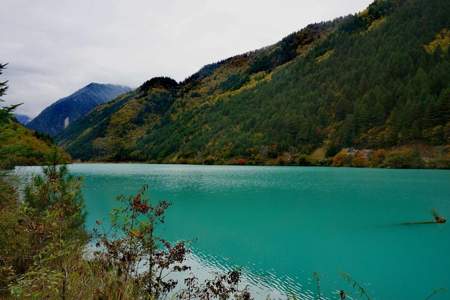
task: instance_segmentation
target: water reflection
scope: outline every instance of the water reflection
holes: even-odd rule
[[[314,300],[314,294],[311,290],[306,289],[299,283],[297,279],[288,277],[281,277],[271,272],[265,272],[255,273],[248,269],[233,265],[226,261],[222,258],[218,258],[204,253],[197,249],[192,249],[186,258],[186,264],[191,267],[191,272],[195,274],[201,282],[207,279],[211,279],[214,275],[224,273],[238,269],[242,271],[242,279],[239,285],[241,287],[248,287],[254,299],[287,299],[295,295],[299,299]],[[186,274],[182,274],[175,277],[179,282],[177,289],[183,288],[182,280]],[[329,298],[321,297],[325,300]]]

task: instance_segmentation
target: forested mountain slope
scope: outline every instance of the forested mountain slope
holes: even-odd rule
[[[90,84],[70,95],[57,101],[45,109],[26,126],[40,132],[55,136],[71,123],[84,116],[92,110],[96,106],[104,103],[113,99],[119,95],[127,92],[131,90],[130,88],[118,85],[94,83],[90,83]]]
[[[51,139],[45,136],[31,130],[25,127],[14,120],[12,119],[5,122],[0,121],[0,170],[5,169],[14,168],[14,166],[35,165],[45,164],[54,153],[56,151],[58,156],[63,160],[61,161],[70,162],[70,156],[63,152],[64,151],[56,146]]]
[[[408,167],[448,167],[450,158],[450,57],[448,51],[450,40],[450,0],[377,0],[361,13],[325,23],[311,25],[285,38],[277,44],[206,66],[180,84],[168,78],[153,78],[133,92],[98,107],[84,119],[71,125],[57,139],[76,158],[85,160],[140,161],[189,163],[252,163],[325,164],[365,166],[376,165]]]

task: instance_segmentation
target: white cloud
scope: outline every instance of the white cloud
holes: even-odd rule
[[[372,1],[368,0],[229,0],[225,1],[211,0],[44,0],[2,0],[2,9],[0,13],[0,26],[2,34],[2,43],[0,47],[0,62],[10,62],[5,76],[9,81],[10,88],[5,99],[11,103],[25,102],[19,111],[34,116],[51,103],[93,81],[123,84],[135,87],[153,76],[166,75],[181,81],[204,65],[237,54],[262,47],[276,42],[286,35],[311,23],[328,20],[364,9]]]

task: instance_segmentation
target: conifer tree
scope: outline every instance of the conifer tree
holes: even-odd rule
[[[1,97],[6,94],[6,91],[8,87],[7,85],[7,81],[0,81],[0,97]],[[7,64],[1,64],[0,62],[0,75],[2,75],[5,68]]]
[[[21,105],[22,104],[17,104],[13,105],[7,106],[0,105],[0,125],[7,121],[11,116],[11,114],[17,107]],[[4,102],[5,101],[1,98],[5,95],[8,88],[8,84],[7,86],[8,81],[0,81],[0,102]],[[4,64],[0,63],[0,75],[2,75],[5,68],[6,68],[7,64]]]

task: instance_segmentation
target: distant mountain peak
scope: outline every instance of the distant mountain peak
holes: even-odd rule
[[[56,135],[66,128],[70,123],[85,115],[98,105],[109,101],[120,95],[130,91],[132,89],[125,86],[99,83],[95,82],[92,82],[68,96],[58,100],[41,112],[37,117],[27,124],[28,127],[40,132],[46,133],[52,136]]]
[[[90,83],[85,87],[99,86],[103,85],[107,85],[109,84],[104,84],[96,82],[92,82]]]
[[[103,87],[122,87],[129,88],[123,85],[113,84],[106,83],[92,82],[88,84],[83,88],[81,90],[85,88]]]
[[[17,121],[22,124],[25,125],[31,121],[31,118],[28,116],[24,114],[20,114],[16,113],[14,115]]]

